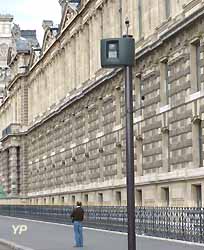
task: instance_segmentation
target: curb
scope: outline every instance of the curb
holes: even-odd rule
[[[11,248],[11,250],[35,250],[33,249],[19,245],[18,245],[13,242],[5,240],[0,238],[0,244],[5,245]]]
[[[190,246],[195,246],[204,247],[204,244],[202,243],[193,242],[180,240],[167,238],[163,238],[151,236],[145,235],[135,235],[139,238],[143,238],[150,239],[157,241],[162,241],[174,243]]]

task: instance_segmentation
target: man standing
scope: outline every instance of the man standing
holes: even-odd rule
[[[84,218],[84,211],[81,206],[82,206],[82,203],[78,201],[77,201],[76,205],[77,205],[75,209],[73,209],[71,216],[73,224],[74,224],[74,228],[75,242],[76,243],[75,247],[83,247],[83,233],[82,222]]]

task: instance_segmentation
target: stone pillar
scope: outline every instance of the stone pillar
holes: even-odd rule
[[[93,39],[94,41],[93,36],[93,17],[91,17],[89,21],[89,49],[90,49],[89,53],[89,57],[90,61],[89,62],[89,66],[90,78],[92,78],[94,73],[93,71],[94,71],[93,69],[94,65],[93,67],[94,62],[94,58],[95,54],[94,56],[93,45]]]
[[[168,117],[168,113],[166,112],[165,111],[162,115],[162,126],[161,130],[162,134],[162,160],[163,172],[168,172],[170,171],[169,162],[169,132]]]
[[[57,56],[58,55],[54,54],[53,61],[53,66],[52,64],[53,70],[53,80],[52,85],[53,83],[53,89],[54,99],[52,104],[57,103],[58,101],[58,87],[59,89],[58,84],[58,70],[57,66],[58,62],[57,60]]]
[[[47,84],[48,88],[48,94],[47,92],[48,96],[47,100],[48,102],[47,106],[50,107],[51,105],[52,92],[51,79],[50,81],[51,75],[51,65],[50,60],[47,65],[47,82],[48,86]]]
[[[148,186],[144,186],[144,188],[142,190],[143,198],[142,196],[143,202],[143,206],[148,206],[152,207],[156,205],[157,204],[161,205],[161,199],[159,195],[158,197],[159,192],[156,185],[146,185]],[[155,198],[156,196],[156,200]]]
[[[73,71],[72,72],[73,76],[72,81],[71,85],[72,83],[72,89],[70,90],[75,90],[76,86],[77,86],[76,77],[77,67],[76,69],[77,63],[76,65],[77,60],[76,55],[76,46],[77,36],[76,33],[72,39],[72,57],[70,58],[73,58],[72,69]]]
[[[49,63],[49,82],[50,92],[49,105],[50,107],[53,103],[54,95],[54,91],[55,91],[53,87],[54,85],[53,80],[54,82],[54,78],[53,74],[54,72],[53,59],[51,59]]]
[[[69,199],[69,195],[65,194],[67,195],[64,195],[64,204],[66,205],[70,204]]]
[[[136,166],[137,176],[142,176],[143,174],[143,170],[142,166],[143,160],[143,142],[142,135],[141,137],[140,135],[136,137],[136,157],[137,155]]]
[[[94,55],[93,60],[93,72],[95,75],[97,71],[101,68],[100,57],[100,41],[102,38],[101,25],[101,21],[100,10],[97,10],[94,15],[92,19],[93,21],[93,40],[93,51]],[[110,21],[110,18],[109,19]]]
[[[23,82],[21,98],[22,98],[22,104],[21,102],[22,107],[21,108],[21,120],[22,124],[27,125],[28,123],[28,88],[29,87],[25,86],[25,82]],[[14,111],[14,118],[15,116],[15,108],[13,109]],[[16,120],[15,118],[14,120]]]
[[[113,190],[106,190],[100,193],[103,193],[103,205],[105,206],[109,206],[114,204],[114,195]]]
[[[61,78],[62,82],[62,87],[61,89],[62,93],[61,93],[63,97],[66,93],[67,95],[66,90],[66,81],[65,74],[66,76],[65,70],[66,72],[65,66],[67,62],[66,61],[65,47],[62,47],[61,50],[61,66],[60,64],[62,79]]]
[[[21,184],[20,195],[26,196],[24,195],[26,195],[28,191],[29,183],[32,180],[29,178],[28,171],[28,144],[26,140],[23,140],[21,145],[20,152],[20,186]]]
[[[142,176],[143,174],[143,140],[142,129],[141,122],[138,122],[134,127],[136,139],[135,142],[135,147],[136,163],[136,172],[137,170],[136,176]]]
[[[61,70],[62,68],[61,64],[62,65],[60,61],[62,57],[59,51],[58,51],[56,55],[56,71],[57,69],[56,74],[57,78],[55,83],[57,84],[57,103],[61,98],[61,97],[63,94],[61,90],[61,89],[63,85],[61,78],[62,80],[62,74]]]
[[[75,194],[75,205],[77,201],[79,201],[83,202],[82,197],[82,193],[79,193]]]
[[[71,49],[71,42],[67,42],[65,46],[65,58],[66,62],[65,66],[66,64],[65,71],[65,77],[66,93],[69,93],[72,88],[72,67],[71,56],[70,56],[72,52]]]
[[[204,185],[201,184],[201,195],[202,205],[200,206],[204,207]]]
[[[193,162],[193,166],[194,168],[201,167],[202,165],[202,145],[201,138],[202,140],[201,119],[200,121],[199,117],[195,117],[193,121],[192,122],[192,148]]]
[[[84,78],[83,80],[85,81],[89,79],[90,77],[90,49],[89,32],[90,32],[89,29],[90,29],[88,24],[86,24],[88,23],[84,24],[84,46],[85,46],[87,47],[83,49],[84,57],[84,66],[83,64],[84,70],[83,70],[84,72]]]
[[[87,205],[92,206],[96,205],[96,194],[97,196],[96,192],[91,192],[83,194],[83,198],[82,202],[84,206]],[[84,195],[88,195],[88,200],[86,200],[86,196]]]
[[[171,185],[171,206],[178,207],[183,207],[188,204],[185,204],[185,197],[187,197],[187,193],[186,184],[185,182],[178,182],[180,183],[175,183]]]
[[[167,105],[168,105],[168,61],[167,57],[163,57],[160,61],[160,66],[159,64],[160,68],[160,98],[161,102],[160,100],[161,107]]]
[[[83,69],[82,69],[83,67],[81,62],[83,54],[83,53],[81,41],[82,37],[82,31],[83,30],[79,29],[77,34],[76,35],[76,70],[77,68],[76,73],[76,86],[74,87],[79,88],[81,87],[81,79],[83,76],[82,77],[83,71],[82,73]]]
[[[120,84],[118,84],[115,88],[115,94],[116,110],[116,125],[120,125],[121,123],[121,97]]]
[[[141,87],[142,83],[141,79],[141,75],[142,74],[138,73],[135,78],[134,80],[135,88],[135,101],[134,99],[135,103],[136,113],[136,117],[140,117],[142,115],[141,100]]]
[[[165,172],[169,172],[170,171],[169,164],[169,131],[166,129],[165,129],[161,132],[163,132],[162,135],[162,153],[163,165],[162,163],[163,167],[163,171]]]
[[[9,154],[8,150],[4,150],[2,154],[3,154],[3,165],[2,163],[3,169],[3,180],[1,180],[5,189],[4,191],[7,193],[8,193],[11,191],[9,190],[10,186],[10,176],[9,161]]]
[[[102,98],[104,97],[100,96],[98,98],[98,103],[97,101],[98,107],[98,121],[99,127],[98,131],[101,132],[103,131],[103,102]]]
[[[195,38],[192,42],[191,40],[190,49],[190,69],[191,73],[190,75],[191,89],[191,93],[192,93],[196,92],[200,90],[200,42],[199,38]]]
[[[32,102],[31,98],[32,96],[31,89],[31,85],[29,82],[28,89],[28,123],[30,123],[32,119]]]
[[[17,167],[17,147],[13,147],[9,148],[9,164],[11,175],[11,193],[10,191],[11,196],[14,196],[18,194],[18,184]]]
[[[122,171],[123,164],[122,161],[122,137],[121,139],[122,135],[122,131],[120,130],[121,131],[117,131],[116,134],[117,139],[116,144],[117,161],[117,179],[119,179],[119,181],[122,177],[123,176]]]

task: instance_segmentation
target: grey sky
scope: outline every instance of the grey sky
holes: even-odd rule
[[[36,29],[37,31],[37,35],[40,42],[41,44],[42,42],[43,32],[42,25],[42,21],[45,20],[53,20],[56,25],[60,22],[61,14],[61,9],[58,0],[0,0],[0,13],[3,14],[8,13],[13,15],[14,17],[14,21],[15,23],[20,25],[21,29]]]

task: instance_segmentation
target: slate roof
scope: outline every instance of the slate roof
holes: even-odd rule
[[[16,51],[19,52],[29,52],[31,49],[31,45],[30,47],[29,41],[24,38],[20,37],[17,41],[16,39]]]
[[[21,36],[17,39],[16,40],[16,51],[19,52],[30,52],[32,47],[38,48],[39,47],[39,43],[36,36],[36,30],[21,30]]]
[[[21,30],[21,37],[22,37],[29,41],[30,45],[33,47],[39,47],[39,43],[36,36],[36,30]]]

